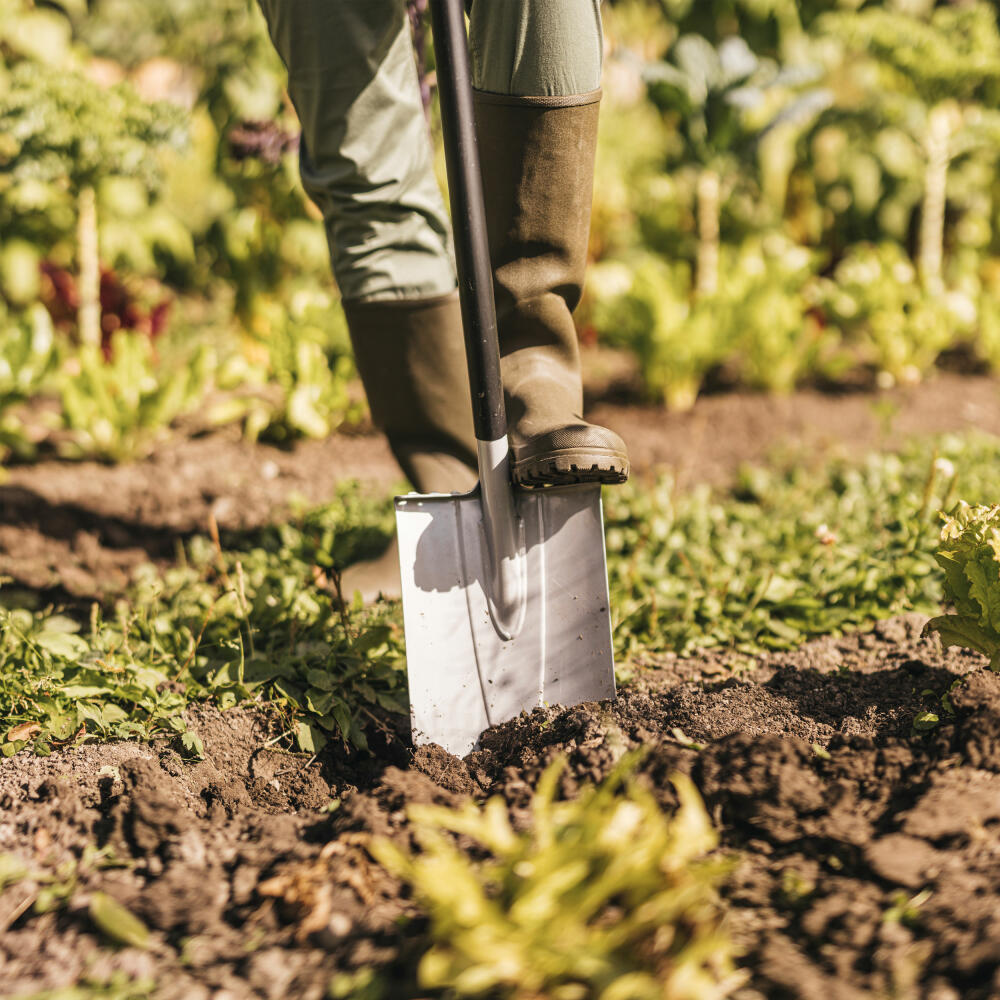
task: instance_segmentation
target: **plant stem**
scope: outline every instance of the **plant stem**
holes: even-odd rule
[[[699,174],[696,190],[698,237],[696,272],[696,292],[698,296],[706,296],[714,294],[718,287],[720,218],[720,181],[718,173],[713,168],[705,168]]]
[[[79,211],[77,233],[78,243],[79,291],[78,324],[81,343],[96,347],[100,347],[101,339],[100,275],[96,193],[94,187],[87,185],[80,190],[78,201]]]
[[[930,110],[925,141],[926,163],[918,261],[919,272],[926,289],[931,293],[940,292],[943,252],[944,224],[945,220],[947,175],[950,162],[950,141],[952,133],[952,108],[949,104],[939,103]]]

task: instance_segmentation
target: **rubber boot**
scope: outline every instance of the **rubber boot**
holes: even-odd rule
[[[457,292],[436,299],[344,303],[356,364],[363,382],[374,422],[386,435],[392,451],[414,489],[422,493],[471,491],[478,479],[476,452],[462,325]],[[398,549],[395,537],[385,553],[376,559],[351,566],[342,574],[342,589],[347,600],[358,590],[367,604],[380,596],[397,599],[401,592]]]
[[[513,477],[524,486],[543,486],[586,482],[621,483],[628,477],[629,463],[624,441],[609,429],[588,423],[582,418],[583,400],[578,341],[572,313],[580,299],[587,254],[600,92],[572,97],[515,97],[476,91],[475,105],[499,331],[501,362],[513,456]]]

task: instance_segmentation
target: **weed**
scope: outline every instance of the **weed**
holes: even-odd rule
[[[360,748],[385,713],[406,712],[402,633],[394,609],[354,610],[345,615],[329,581],[329,575],[388,536],[391,513],[348,489],[333,504],[243,538],[195,538],[187,545],[185,563],[161,573],[148,566],[110,615],[95,605],[88,630],[67,614],[0,608],[0,713],[7,721],[6,740],[0,748],[7,757],[29,745],[46,755],[54,744],[91,738],[142,739],[172,731],[182,736],[186,752],[198,757],[203,753],[199,739],[187,731],[180,714],[191,701],[209,699],[226,709],[243,701],[269,701],[297,718],[289,727],[302,751],[317,752],[332,735]]]
[[[405,666],[399,605],[345,608],[338,595],[340,569],[382,546],[392,532],[391,510],[345,488],[336,502],[247,535],[196,537],[187,544],[182,563],[162,572],[148,566],[113,608],[94,607],[89,623],[52,609],[28,610],[19,594],[0,590],[0,712],[6,720],[0,752],[8,756],[28,747],[43,755],[56,744],[94,738],[128,739],[175,733],[187,754],[198,758],[204,751],[195,733],[187,733],[181,714],[193,700],[211,700],[224,709],[245,702],[268,703],[284,714],[283,737],[305,752],[318,753],[331,737],[364,748],[371,734],[406,711]],[[907,610],[934,612],[942,595],[933,559],[934,511],[951,503],[959,468],[962,492],[971,497],[997,496],[1000,485],[1000,444],[982,435],[963,435],[907,445],[900,454],[776,472],[747,470],[734,490],[677,492],[669,478],[613,491],[606,498],[609,569],[618,656],[624,664],[649,649],[687,654],[708,647],[729,647],[745,656],[763,649],[788,649],[812,637],[843,632]]]

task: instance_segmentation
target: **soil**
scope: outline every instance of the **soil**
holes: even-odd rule
[[[723,654],[685,660],[669,657],[639,667],[615,702],[533,712],[483,735],[482,748],[462,761],[435,747],[411,748],[399,733],[365,756],[332,751],[317,760],[274,750],[275,723],[264,710],[196,708],[187,721],[204,739],[205,761],[185,761],[173,745],[110,744],[59,751],[44,759],[19,754],[0,765],[0,848],[47,872],[94,844],[109,851],[102,866],[80,861],[77,888],[67,905],[35,913],[41,881],[20,882],[0,895],[0,996],[12,997],[118,971],[157,982],[156,997],[167,1000],[320,999],[336,973],[374,965],[394,979],[393,998],[413,998],[412,973],[427,928],[400,885],[371,860],[365,848],[372,835],[407,840],[406,806],[502,796],[517,827],[526,824],[532,788],[544,767],[560,753],[568,759],[560,793],[572,797],[582,783],[601,779],[627,748],[645,747],[641,777],[668,811],[676,805],[669,775],[678,770],[693,777],[737,867],[723,891],[749,980],[739,1000],[846,1000],[874,996],[944,1000],[982,1000],[1000,996],[1000,677],[984,669],[982,658],[920,638],[921,617],[885,621],[870,632],[813,642],[797,651],[729,662]],[[150,947],[111,949],[87,914],[94,892],[107,893],[143,920],[153,933]],[[913,717],[961,676],[965,681],[951,693],[955,713],[926,735],[912,734]]]
[[[148,459],[121,466],[53,461],[11,468],[0,486],[0,573],[29,588],[64,597],[88,598],[120,591],[138,565],[151,561],[163,564],[175,559],[178,544],[193,533],[207,532],[210,520],[231,531],[251,530],[283,516],[296,497],[311,505],[326,502],[344,479],[358,479],[375,494],[386,497],[403,479],[383,438],[364,427],[360,432],[300,443],[289,449],[245,442],[234,429],[198,438],[178,437],[164,444]],[[742,463],[762,461],[777,450],[814,456],[894,446],[905,436],[974,427],[1000,434],[1000,388],[993,378],[942,373],[923,386],[871,395],[858,392],[834,395],[808,390],[783,398],[743,394],[703,396],[689,414],[669,414],[661,408],[622,402],[621,387],[630,377],[613,354],[588,353],[588,417],[619,432],[629,445],[636,479],[670,467],[681,485],[697,482],[726,483]]]
[[[922,620],[911,616],[884,621],[869,632],[815,641],[792,653],[733,659],[721,653],[640,661],[615,702],[535,712],[484,734],[482,748],[462,761],[435,747],[413,748],[401,728],[364,755],[329,748],[317,760],[280,750],[280,724],[265,708],[191,708],[187,724],[203,738],[205,760],[191,760],[178,742],[87,744],[42,758],[21,754],[0,762],[0,886],[14,854],[33,872],[0,892],[0,999],[118,974],[154,981],[157,1000],[320,1000],[336,973],[375,966],[391,979],[393,1000],[416,1000],[413,972],[427,926],[400,884],[372,861],[365,847],[374,835],[408,840],[407,806],[502,796],[516,825],[523,828],[536,779],[554,756],[567,756],[561,794],[603,777],[627,748],[645,747],[642,777],[668,811],[676,805],[669,775],[678,770],[693,778],[737,867],[722,891],[748,978],[739,1000],[847,1000],[875,996],[914,1000],[984,1000],[1000,996],[1000,677],[984,669],[982,658],[919,638]],[[30,587],[85,598],[120,589],[139,562],[170,562],[180,541],[214,521],[231,530],[249,530],[282,516],[295,496],[321,503],[348,477],[383,495],[401,479],[384,441],[369,431],[283,449],[248,445],[230,432],[168,443],[148,460],[120,467],[52,462],[12,469],[0,490],[0,573]],[[640,478],[668,465],[682,482],[726,482],[743,461],[763,460],[776,449],[819,454],[891,446],[910,434],[973,426],[1000,434],[1000,394],[995,380],[942,374],[918,392],[832,396],[810,391],[779,400],[756,396],[705,396],[689,415],[614,403],[614,378],[592,396],[589,415],[624,434]],[[151,929],[149,947],[114,947],[89,915],[97,892],[117,900]],[[927,734],[913,734],[911,723],[961,676],[966,680],[950,695],[956,712]]]

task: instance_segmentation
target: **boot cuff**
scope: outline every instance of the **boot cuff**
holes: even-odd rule
[[[523,107],[532,107],[540,109],[552,109],[578,107],[599,103],[603,92],[598,89],[587,93],[576,95],[552,96],[521,96],[474,90],[474,98],[477,103],[504,105]]]

